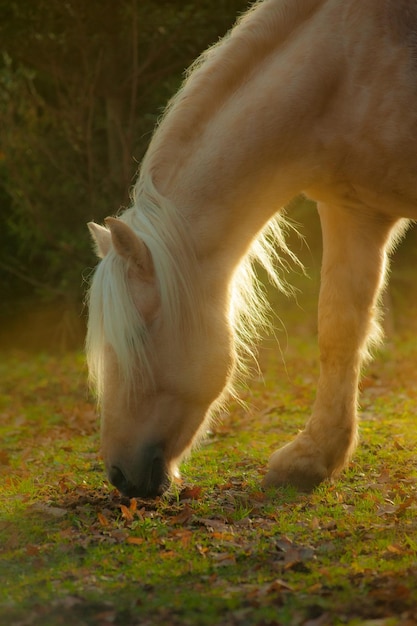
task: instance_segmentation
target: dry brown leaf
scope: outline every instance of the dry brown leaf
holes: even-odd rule
[[[99,511],[97,515],[100,525],[104,527],[108,527],[110,523],[106,516],[102,513],[100,512]]]
[[[172,524],[186,524],[192,517],[194,513],[193,509],[187,505],[175,516],[170,519]]]
[[[217,553],[211,555],[213,560],[216,567],[223,567],[233,565],[236,563],[236,558],[234,554],[230,553]]]
[[[6,466],[10,465],[10,455],[4,450],[0,450],[0,465],[2,465]]]
[[[195,518],[195,522],[204,526],[212,532],[230,532],[230,525],[226,524],[222,521],[214,519],[204,518]]]
[[[165,550],[167,551],[162,551],[160,554],[161,558],[167,559],[172,558],[174,558],[178,556],[178,553],[172,550]]]
[[[180,500],[196,500],[200,499],[202,491],[202,487],[197,485],[190,487],[186,487],[180,492],[179,497]]]
[[[128,538],[127,536],[126,542],[133,545],[142,545],[145,541],[145,539],[140,537],[129,536]]]
[[[214,531],[212,534],[212,538],[224,541],[231,541],[235,538],[233,533],[229,532],[222,532]]]
[[[284,591],[293,591],[293,588],[284,581],[280,579],[277,579],[274,581],[267,587],[266,592],[268,594],[273,593],[279,591],[279,592]]]
[[[133,513],[130,508],[129,508],[123,504],[119,504],[123,518],[127,520],[125,521],[132,522],[134,518],[134,517]]]
[[[187,547],[190,543],[193,533],[191,530],[187,529],[174,529],[169,535],[177,541],[180,542],[183,547]]]
[[[37,502],[29,507],[30,510],[38,513],[42,513],[51,517],[58,518],[64,517],[68,512],[67,510],[58,507],[54,507],[41,502]]]
[[[394,554],[404,554],[405,551],[404,550],[401,546],[393,544],[392,544],[387,547],[387,551]]]
[[[411,496],[407,498],[397,507],[396,511],[396,515],[401,515],[414,504],[415,504],[416,500],[415,496]]]

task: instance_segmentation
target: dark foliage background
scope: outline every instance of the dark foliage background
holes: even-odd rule
[[[40,341],[55,340],[65,344],[78,340],[83,329],[80,314],[84,289],[83,278],[94,264],[85,223],[92,219],[99,221],[128,202],[129,191],[156,122],[167,101],[180,85],[184,70],[200,52],[229,30],[237,15],[250,6],[248,0],[77,0],[0,0],[0,289],[0,314],[5,338],[10,340],[16,320],[26,315],[18,333],[21,337],[36,335]],[[59,321],[59,331],[50,332]]]

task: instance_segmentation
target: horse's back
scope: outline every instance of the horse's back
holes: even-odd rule
[[[323,21],[322,32],[326,32],[323,25],[334,30],[328,36],[325,55],[338,54],[338,79],[326,104],[326,110],[316,124],[315,136],[320,144],[323,175],[307,192],[316,199],[355,206],[364,205],[397,217],[417,218],[417,186],[415,164],[417,149],[417,3],[413,0],[347,0],[329,0],[322,8]],[[313,24],[310,41],[314,41]]]

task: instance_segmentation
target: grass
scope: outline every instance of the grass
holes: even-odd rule
[[[270,453],[293,436],[307,419],[314,396],[317,367],[314,308],[317,280],[302,285],[306,296],[297,303],[278,302],[288,329],[288,341],[280,334],[285,361],[268,340],[261,349],[260,360],[262,374],[251,377],[249,389],[241,389],[246,406],[232,403],[203,446],[182,466],[184,483],[156,501],[126,500],[107,484],[99,456],[98,428],[94,405],[87,392],[84,359],[78,352],[59,356],[4,353],[0,365],[0,433],[2,444],[0,451],[0,622],[18,626],[98,625],[260,625],[348,625],[386,626],[417,623],[417,479],[415,411],[416,401],[415,370],[417,343],[403,323],[409,290],[397,295],[394,271],[394,296],[398,306],[398,329],[376,359],[367,369],[362,391],[361,445],[349,468],[335,482],[323,484],[309,496],[290,489],[262,492],[259,485]]]

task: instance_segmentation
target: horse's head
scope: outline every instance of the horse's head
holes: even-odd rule
[[[157,274],[157,266],[148,248],[131,227],[119,219],[107,218],[105,228],[91,223],[90,228],[102,261],[94,276],[90,292],[89,328],[87,340],[87,353],[92,374],[97,378],[101,413],[101,437],[102,451],[109,480],[124,494],[130,496],[154,497],[164,491],[177,471],[178,463],[202,429],[212,405],[222,393],[232,369],[230,328],[225,310],[202,302],[197,324],[174,324],[170,314],[164,310],[163,285]]]

